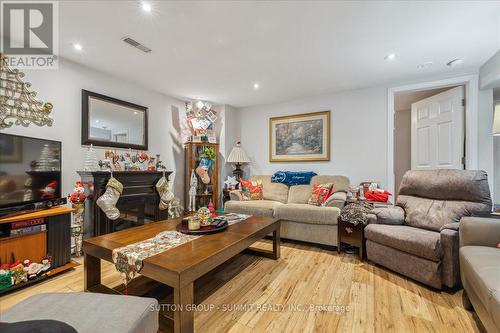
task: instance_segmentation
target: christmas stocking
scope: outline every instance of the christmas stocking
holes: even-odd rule
[[[123,185],[119,181],[112,177],[111,177],[108,182],[106,186],[106,190],[104,194],[99,197],[96,203],[103,211],[110,220],[116,220],[120,216],[120,212],[115,206],[123,190]]]
[[[170,202],[174,197],[174,196],[173,192],[169,190],[167,178],[163,177],[157,182],[156,186],[157,192],[158,192],[160,196],[160,200],[159,207],[162,211],[168,208]]]

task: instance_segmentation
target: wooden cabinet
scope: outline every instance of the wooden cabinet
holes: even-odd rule
[[[197,209],[208,206],[211,199],[216,210],[218,209],[219,203],[218,181],[219,159],[219,149],[218,144],[208,143],[199,143],[189,142],[185,144],[185,208],[188,212],[189,202],[189,195],[191,172],[195,173],[198,181],[197,192],[195,201]],[[215,156],[207,170],[211,181],[207,184],[203,183],[202,179],[196,172],[197,169],[202,161],[202,155],[206,147],[212,148],[215,152]]]

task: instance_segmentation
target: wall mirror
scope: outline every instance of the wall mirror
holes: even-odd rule
[[[148,126],[147,122],[148,116],[146,107],[138,105],[107,96],[85,90],[82,90],[82,144],[107,147],[128,148],[143,150],[148,150]]]

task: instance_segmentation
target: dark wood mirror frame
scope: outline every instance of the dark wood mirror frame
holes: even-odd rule
[[[81,138],[81,145],[91,145],[103,147],[128,148],[142,150],[148,150],[148,108],[146,107],[104,95],[82,89],[82,115]],[[138,110],[144,113],[144,143],[143,145],[97,140],[90,138],[89,131],[90,131],[89,124],[89,99],[93,97],[101,100]]]

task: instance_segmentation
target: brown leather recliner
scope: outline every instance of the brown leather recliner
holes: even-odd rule
[[[464,170],[433,170],[417,171],[413,170],[407,172],[404,176],[399,189],[396,205],[392,207],[374,209],[368,217],[370,223],[365,227],[366,249],[368,259],[392,270],[435,288],[441,289],[443,285],[452,288],[460,283],[459,256],[459,222],[462,217],[489,213],[492,206],[487,176],[484,171]]]

